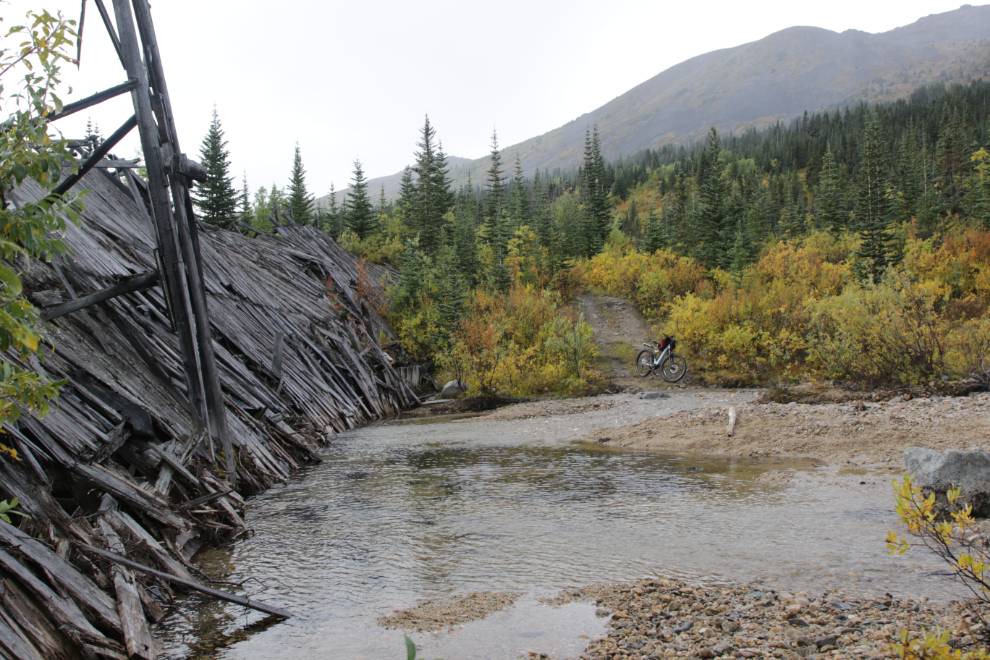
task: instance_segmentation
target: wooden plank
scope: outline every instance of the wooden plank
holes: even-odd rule
[[[65,636],[33,602],[12,578],[3,578],[0,584],[0,599],[7,611],[17,622],[23,631],[27,634],[44,657],[55,660],[70,660],[71,643]]]
[[[60,557],[34,538],[28,536],[12,525],[0,519],[0,540],[6,547],[15,549],[27,556],[50,576],[67,592],[87,609],[95,614],[100,623],[117,631],[121,631],[121,622],[115,610],[115,603],[87,577],[81,573],[71,564]]]
[[[79,544],[80,548],[85,551],[124,566],[197,592],[263,612],[284,618],[290,618],[294,616],[291,612],[262,602],[245,598],[207,587],[194,581],[186,580],[150,568],[113,553],[91,546]]]
[[[121,500],[155,520],[163,524],[180,530],[188,527],[188,522],[170,511],[166,506],[133,484],[125,481],[111,472],[99,466],[76,464],[73,472],[90,483]]]
[[[85,616],[72,600],[58,595],[25,567],[5,551],[0,549],[0,565],[40,601],[59,624],[81,629],[95,636],[104,637],[88,621]]]
[[[16,660],[46,660],[34,645],[29,642],[20,627],[7,613],[4,609],[0,606],[0,643]]]
[[[153,660],[157,655],[156,646],[152,639],[143,611],[139,594],[133,583],[133,576],[127,568],[115,565],[112,569],[115,591],[117,598],[117,609],[121,622],[129,660]],[[105,512],[104,517],[98,522],[109,548],[120,554],[126,553],[123,543],[105,519],[107,514],[113,512]]]

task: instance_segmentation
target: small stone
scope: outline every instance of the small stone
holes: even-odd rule
[[[722,622],[721,627],[723,632],[730,633],[734,633],[740,630],[741,626],[737,621],[731,621],[727,620]]]
[[[724,641],[717,644],[711,649],[715,657],[726,655],[733,652],[736,649],[728,642]]]
[[[820,637],[815,640],[815,645],[821,649],[824,649],[824,647],[830,646],[834,647],[837,641],[837,636],[833,635],[829,635]]]
[[[815,642],[809,637],[796,628],[788,628],[784,635],[786,640],[799,647],[810,646]]]

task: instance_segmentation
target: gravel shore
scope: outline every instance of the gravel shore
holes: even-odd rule
[[[827,658],[835,660],[854,658],[893,658],[890,646],[902,629],[940,628],[954,631],[949,644],[966,650],[977,641],[983,627],[957,603],[930,604],[924,600],[896,599],[887,595],[870,599],[848,597],[839,591],[815,595],[781,592],[759,584],[735,585],[700,585],[669,579],[645,579],[637,583],[594,587],[565,592],[547,604],[556,605],[579,599],[595,599],[601,615],[610,616],[610,628],[605,638],[591,642],[580,658],[587,660],[653,660],[663,658]]]
[[[930,397],[905,400],[898,396],[886,402],[862,402],[835,404],[761,404],[744,402],[734,406],[738,415],[734,436],[728,437],[726,428],[730,403],[707,404],[697,409],[655,417],[603,433],[592,432],[584,440],[629,448],[676,452],[695,452],[718,455],[761,457],[766,456],[804,456],[825,463],[851,463],[862,464],[900,462],[906,447],[919,446],[938,450],[986,448],[990,442],[990,394],[965,397]]]

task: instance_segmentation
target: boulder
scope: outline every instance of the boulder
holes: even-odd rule
[[[962,495],[985,492],[990,492],[990,453],[982,450],[976,451],[964,451],[952,450],[942,453],[929,449],[913,447],[904,450],[904,458],[907,469],[914,481],[915,485],[938,492],[943,492],[954,487],[960,487]]]
[[[451,380],[445,384],[439,395],[441,399],[445,399],[454,398],[468,389],[468,386],[466,382],[457,380]]]
[[[982,450],[974,451],[951,450],[942,453],[929,449],[914,447],[904,450],[904,458],[907,469],[911,475],[915,485],[921,487],[924,494],[935,493],[938,502],[943,504],[946,491],[955,487],[960,488],[960,498],[957,504],[961,506],[972,505],[974,515],[984,517],[990,514],[990,453]]]

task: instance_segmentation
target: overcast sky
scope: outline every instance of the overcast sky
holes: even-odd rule
[[[880,32],[911,23],[925,15],[956,9],[960,2],[937,0],[795,2],[791,0],[744,2],[571,1],[507,0],[499,3],[459,2],[448,0],[333,2],[308,0],[259,1],[171,0],[152,3],[153,15],[183,151],[197,156],[215,104],[225,132],[238,187],[244,171],[252,193],[259,185],[287,184],[296,141],[300,144],[310,191],[320,196],[334,183],[338,190],[347,186],[357,157],[369,177],[393,174],[410,162],[427,112],[448,155],[476,158],[487,154],[493,128],[504,147],[543,133],[594,109],[667,68],[696,55],[753,41],[793,25]],[[69,102],[124,81],[124,76],[92,0],[87,5],[81,68],[66,67],[66,80],[74,87]],[[0,5],[6,26],[21,17],[29,7],[43,6],[78,19],[81,0],[12,0]],[[128,95],[93,109],[91,116],[106,137],[133,112]],[[60,122],[67,136],[82,135],[86,112],[76,121]],[[118,156],[131,156],[138,142],[134,139],[116,150]]]

